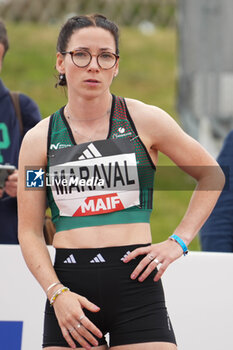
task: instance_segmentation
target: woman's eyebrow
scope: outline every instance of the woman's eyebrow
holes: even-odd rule
[[[112,48],[106,47],[102,48],[97,49],[100,51],[107,51],[112,50]],[[88,47],[78,47],[73,50],[81,50],[79,49],[84,50],[90,50],[90,48]]]
[[[105,48],[101,48],[98,50],[107,51],[112,50],[112,48],[106,47]]]

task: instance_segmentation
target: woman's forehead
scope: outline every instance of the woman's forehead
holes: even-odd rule
[[[114,38],[111,32],[105,29],[98,27],[85,27],[87,28],[82,28],[75,31],[70,38],[68,45],[70,49],[72,45],[73,49],[78,47],[87,48],[97,47],[101,49],[105,48],[107,49],[111,49],[115,50],[115,43]]]

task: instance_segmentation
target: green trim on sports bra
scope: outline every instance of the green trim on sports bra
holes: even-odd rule
[[[142,223],[144,222],[149,223],[150,221],[151,209],[140,211],[140,208],[136,208],[133,210],[130,208],[118,211],[111,213],[99,215],[83,216],[81,222],[79,222],[80,218],[78,217],[72,217],[72,221],[70,217],[62,217],[62,220],[58,220],[55,224],[57,232],[67,230],[67,226],[69,229],[73,229],[77,228],[77,222],[78,224],[78,228],[89,227],[104,225],[124,224],[133,223]],[[103,215],[105,216],[102,223]]]

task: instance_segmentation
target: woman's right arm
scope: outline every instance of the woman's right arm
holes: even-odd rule
[[[52,264],[48,250],[46,246],[43,234],[43,225],[46,206],[46,193],[45,189],[31,188],[26,188],[26,170],[44,169],[47,162],[46,156],[47,152],[46,148],[47,138],[47,120],[38,124],[27,133],[24,138],[22,144],[19,157],[18,191],[18,232],[20,245],[26,262],[30,270],[41,285],[45,292],[50,284],[59,281],[52,266]]]
[[[22,252],[27,265],[34,276],[46,292],[49,286],[54,283],[60,282],[53,267],[43,234],[43,226],[46,207],[46,189],[26,188],[26,170],[45,169],[47,162],[47,142],[48,120],[44,120],[39,123],[26,134],[22,143],[19,159],[18,199],[18,220],[19,224],[18,228],[19,240]],[[65,292],[58,296],[53,305],[63,335],[67,342],[72,348],[76,348],[72,338],[73,337],[86,349],[90,348],[86,340],[97,346],[96,341],[89,331],[90,331],[98,337],[102,337],[101,333],[93,323],[86,317],[82,321],[83,327],[79,328],[79,332],[72,332],[72,337],[67,330],[72,329],[78,324],[79,317],[84,314],[82,307],[94,312],[99,311],[99,308],[84,297],[71,292]],[[50,299],[55,291],[62,286],[55,286],[48,291],[48,298]]]

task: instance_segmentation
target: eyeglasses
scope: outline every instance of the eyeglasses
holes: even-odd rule
[[[91,62],[93,56],[90,52],[83,50],[72,50],[74,51],[64,52],[60,52],[64,55],[65,54],[70,54],[73,62],[77,67],[82,68],[87,67]],[[113,53],[107,52],[103,52],[96,56],[99,67],[106,70],[110,69],[114,67],[119,57],[119,56]]]

